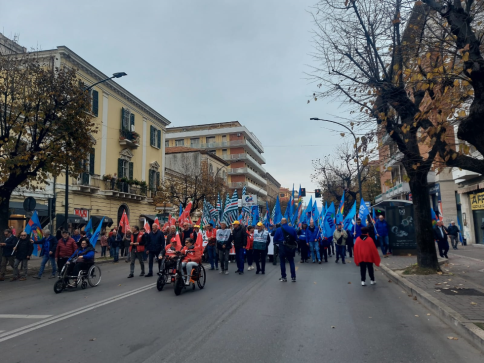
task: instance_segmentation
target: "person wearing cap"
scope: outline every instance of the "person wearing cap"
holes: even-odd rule
[[[268,248],[271,241],[269,232],[264,229],[264,225],[260,222],[257,223],[257,228],[254,232],[253,237],[253,246],[254,260],[256,265],[257,271],[256,269],[256,274],[260,273],[265,274],[265,267],[267,256]]]
[[[454,250],[457,250],[458,239],[458,235],[460,231],[458,227],[455,225],[455,221],[451,221],[451,224],[447,227],[448,235],[450,238],[451,244]]]
[[[208,256],[209,262],[211,266],[210,270],[215,270],[213,269],[219,270],[218,265],[217,250],[216,243],[217,245],[216,235],[216,231],[213,227],[213,223],[211,221],[205,229],[203,233],[203,238],[207,244],[206,248]]]
[[[185,242],[185,246],[182,251],[182,253],[185,257],[183,258],[182,267],[185,272],[186,270],[186,276],[185,285],[189,285],[192,272],[193,268],[198,267],[201,262],[202,256],[202,252],[201,248],[195,247],[194,242],[191,238],[187,238]]]
[[[240,221],[236,220],[232,223],[233,227],[232,233],[230,237],[229,242],[233,242],[235,250],[236,255],[237,269],[234,273],[239,273],[241,276],[244,272],[244,250],[247,244],[247,233],[245,227],[241,226]]]
[[[300,228],[297,232],[298,238],[298,243],[300,251],[301,261],[301,263],[304,263],[308,261],[309,257],[309,243],[308,243],[306,238],[307,232],[307,223],[303,221],[301,229]]]
[[[388,230],[389,230],[388,225],[383,215],[380,215],[378,220],[377,220],[375,224],[376,232],[377,232],[376,236],[379,242],[383,257],[391,253],[391,250],[389,245],[389,241]]]
[[[252,226],[248,226],[247,229],[247,243],[245,247],[246,254],[247,258],[248,267],[247,270],[249,271],[254,269],[253,264],[253,239],[254,227]]]
[[[192,232],[190,236],[190,238],[193,240],[191,241],[196,241],[197,239],[198,234],[199,232],[200,226],[198,225],[194,225],[193,228]]]
[[[339,223],[333,234],[333,239],[336,243],[336,258],[335,262],[338,263],[340,256],[344,265],[345,263],[346,249],[346,245],[347,233],[343,228],[343,223]]]
[[[280,245],[279,246],[280,266],[281,270],[281,278],[278,280],[282,282],[287,282],[286,273],[286,268],[285,264],[286,260],[289,262],[291,274],[292,282],[296,282],[296,276],[295,265],[294,260],[297,243],[297,236],[296,232],[294,228],[287,225],[287,219],[283,218],[281,221],[280,226],[276,231],[274,238],[274,244]],[[295,247],[293,250],[288,243],[289,241],[294,243]]]
[[[216,237],[217,247],[221,269],[219,273],[228,275],[228,267],[229,253],[231,248],[231,244],[229,240],[231,236],[231,232],[230,229],[227,229],[227,223],[224,221],[220,221],[220,228],[216,232]]]

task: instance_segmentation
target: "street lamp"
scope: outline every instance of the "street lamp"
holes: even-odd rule
[[[65,215],[64,226],[66,231],[68,228],[68,215],[69,205],[68,200],[69,188],[68,183],[69,173],[67,165],[66,167],[65,188]],[[84,91],[88,91],[98,84],[105,82],[114,78],[120,78],[124,76],[127,76],[127,73],[123,72],[115,72],[112,77],[107,78],[97,82],[86,88],[85,89]]]
[[[362,190],[361,179],[359,161],[358,151],[357,144],[357,139],[355,135],[352,130],[345,125],[341,123],[334,121],[325,119],[315,118],[310,118],[310,120],[333,123],[341,126],[347,129],[353,136],[355,141],[356,151],[357,172],[359,190],[360,200],[361,203],[362,194]]]

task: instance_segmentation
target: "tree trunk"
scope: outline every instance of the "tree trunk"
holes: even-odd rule
[[[1,189],[0,187],[0,231],[2,232],[0,236],[0,241],[4,241],[5,238],[3,232],[5,229],[9,228],[8,222],[9,218],[9,205],[11,194],[11,192],[7,192]]]
[[[410,190],[411,188],[414,211],[414,218],[415,232],[417,243],[417,262],[419,267],[440,270],[437,257],[432,224],[431,215],[431,210],[429,195],[429,189],[427,181],[427,172],[417,172],[410,175]]]

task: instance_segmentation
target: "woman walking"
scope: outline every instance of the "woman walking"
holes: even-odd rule
[[[371,285],[375,285],[374,271],[373,264],[379,266],[381,260],[377,249],[373,240],[369,235],[369,229],[366,227],[361,227],[361,234],[356,240],[354,247],[354,261],[357,266],[360,266],[361,278],[361,285],[366,286],[366,271],[367,269],[371,281]]]

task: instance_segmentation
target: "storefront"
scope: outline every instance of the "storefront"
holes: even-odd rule
[[[483,243],[484,241],[484,192],[469,194],[469,200],[473,218],[474,224],[474,231],[476,239],[475,243]]]

